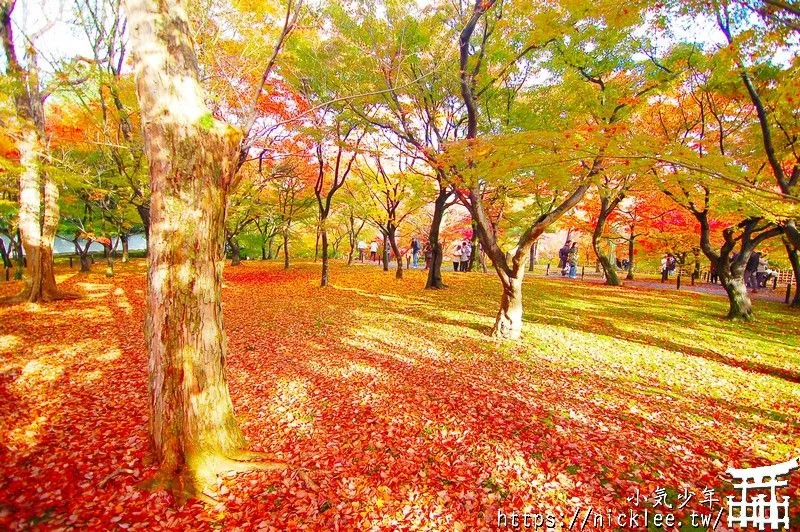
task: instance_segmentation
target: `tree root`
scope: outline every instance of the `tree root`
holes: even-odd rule
[[[182,506],[190,500],[196,499],[215,506],[221,502],[215,498],[214,487],[219,476],[255,471],[284,471],[291,467],[287,462],[272,460],[269,454],[240,449],[224,454],[205,453],[199,456],[190,457],[187,463],[177,466],[165,464],[150,478],[138,484],[137,488],[147,491],[163,490],[170,493],[178,506]],[[311,486],[315,486],[305,473],[298,470],[298,474]]]
[[[132,475],[134,474],[134,470],[129,469],[125,468],[119,468],[108,475],[98,484],[98,488],[102,488],[112,479],[120,474],[124,473]]]

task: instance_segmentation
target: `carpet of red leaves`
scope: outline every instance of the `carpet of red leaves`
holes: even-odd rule
[[[717,348],[663,329],[692,329],[688,314],[709,305],[702,297],[608,289],[604,287],[539,280],[527,284],[526,339],[520,344],[496,344],[487,338],[499,288],[492,275],[452,275],[449,291],[424,292],[422,272],[409,272],[402,282],[376,268],[333,266],[331,287],[318,289],[318,265],[299,265],[286,272],[277,266],[252,263],[226,269],[225,316],[229,345],[228,372],[233,403],[251,446],[309,470],[310,484],[295,472],[254,472],[219,480],[215,506],[195,501],[177,509],[165,492],[142,492],[135,486],[154,471],[147,463],[147,364],[143,330],[144,262],[118,266],[117,276],[63,274],[62,288],[81,294],[78,300],[0,308],[0,528],[183,529],[368,529],[441,530],[494,529],[498,510],[551,513],[568,523],[577,507],[628,512],[637,491],[644,497],[664,487],[678,517],[709,510],[700,492],[708,486],[720,500],[731,490],[724,469],[768,464],[798,456],[800,449],[800,394],[796,361],[800,319],[793,315],[762,329],[765,346],[761,352],[730,353],[723,338],[735,325],[720,324]],[[671,324],[649,319],[645,306],[670,303],[675,311]],[[787,493],[800,507],[800,472],[794,473]],[[563,298],[540,299],[549,289],[566,291]],[[694,496],[678,511],[685,490]],[[613,311],[606,315],[598,305],[601,298]],[[10,294],[17,286],[7,282],[0,290]]]

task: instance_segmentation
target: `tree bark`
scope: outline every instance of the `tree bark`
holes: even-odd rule
[[[522,295],[522,280],[524,273],[524,267],[517,274],[517,276],[501,276],[502,292],[500,306],[492,332],[493,337],[500,339],[516,340],[520,338],[521,334],[523,312]]]
[[[125,233],[120,236],[122,247],[122,256],[121,261],[126,264],[129,260],[129,234]]]
[[[327,231],[323,226],[319,232],[321,243],[322,262],[321,283],[320,287],[324,287],[328,286],[329,280],[329,272],[328,249],[328,240]]]
[[[12,263],[9,257],[9,254],[7,250],[4,242],[0,238],[0,254],[2,258],[4,268],[12,268]]]
[[[443,259],[443,252],[439,240],[439,236],[441,224],[446,207],[447,198],[449,194],[446,187],[440,187],[440,190],[435,200],[433,213],[429,235],[429,243],[431,251],[431,262],[429,266],[425,289],[442,289],[448,287],[443,282],[441,270]]]
[[[605,223],[608,217],[622,198],[618,196],[612,200],[602,195],[600,211],[598,218],[593,231],[592,240],[592,246],[599,263],[603,270],[606,278],[605,284],[612,286],[620,286],[621,282],[615,268],[615,265],[611,263],[610,258],[599,250],[600,239],[603,232]]]
[[[383,271],[389,271],[389,255],[388,251],[389,247],[388,236],[384,231],[383,236],[383,250],[382,255]]]
[[[632,235],[628,241],[628,264],[626,280],[634,280],[634,241],[635,237]]]
[[[43,98],[38,85],[37,72],[25,71],[18,61],[15,50],[11,16],[15,3],[9,0],[0,0],[0,37],[6,57],[7,73],[13,81],[13,93],[16,115],[23,136],[18,143],[22,172],[20,176],[19,213],[19,230],[27,261],[28,279],[22,292],[13,299],[33,302],[54,300],[61,297],[56,287],[53,265],[53,245],[59,217],[58,188],[44,168],[46,137]]]
[[[396,279],[403,279],[403,271],[402,258],[398,247],[396,241],[396,227],[391,227],[387,232],[389,242],[396,259],[397,266],[396,269]]]
[[[241,264],[241,249],[236,238],[231,238],[228,240],[228,244],[231,251],[231,266],[237,266]]]
[[[92,263],[89,251],[92,241],[87,241],[87,242],[84,248],[81,248],[76,236],[76,238],[73,242],[76,252],[79,257],[80,263],[81,265],[80,272],[90,272]]]
[[[752,308],[752,304],[747,292],[743,277],[743,274],[735,275],[731,275],[723,269],[720,273],[720,281],[726,291],[729,301],[729,310],[727,319],[749,321],[753,319]]]
[[[242,136],[242,132],[215,119],[205,105],[185,6],[182,1],[126,0],[136,84],[150,174],[150,242],[147,283],[145,336],[149,353],[150,438],[159,473],[146,485],[170,489],[179,503],[190,497],[198,496],[214,482],[218,473],[243,469],[239,459],[243,457],[244,439],[233,410],[225,374],[226,340],[223,326],[221,292],[224,261],[224,221],[228,190],[233,186]]]

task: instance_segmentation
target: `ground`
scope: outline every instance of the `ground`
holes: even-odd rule
[[[800,315],[776,303],[756,301],[757,322],[745,324],[725,322],[726,300],[705,294],[602,286],[587,282],[537,278],[526,281],[524,338],[518,345],[489,340],[500,289],[494,274],[446,274],[449,290],[423,292],[424,271],[410,271],[402,281],[376,267],[332,265],[330,288],[318,288],[319,264],[298,264],[286,273],[276,264],[250,262],[225,270],[224,309],[229,345],[228,371],[233,402],[251,446],[290,462],[295,468],[286,472],[256,472],[219,480],[216,507],[195,501],[177,509],[166,493],[141,492],[135,486],[154,471],[147,461],[147,365],[143,332],[144,261],[117,266],[117,276],[108,280],[101,269],[84,276],[60,268],[61,287],[82,295],[78,300],[0,308],[0,528],[61,527],[176,529],[378,529],[447,530],[495,528],[499,511],[509,517],[514,510],[552,514],[568,525],[575,514],[656,510],[672,512],[688,523],[691,510],[717,518],[721,503],[703,504],[705,487],[721,500],[732,491],[724,470],[782,462],[800,455]],[[785,492],[800,506],[800,471],[795,471]],[[664,487],[671,511],[649,496]],[[15,283],[0,284],[0,295],[14,292]]]

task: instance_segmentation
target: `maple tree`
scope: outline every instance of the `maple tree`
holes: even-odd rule
[[[775,0],[560,1],[535,3],[509,0],[376,1],[77,0],[65,22],[85,40],[81,49],[57,50],[42,71],[45,46],[13,23],[14,0],[0,0],[0,33],[7,58],[0,112],[0,259],[28,279],[0,283],[0,297],[22,291],[26,303],[0,309],[0,427],[7,450],[0,468],[0,527],[187,528],[358,529],[484,529],[507,508],[551,508],[566,528],[571,504],[628,510],[630,492],[703,483],[727,495],[733,488],[719,477],[724,468],[786,460],[799,431],[785,420],[797,415],[796,316],[771,289],[753,298],[744,286],[744,268],[755,249],[779,253],[800,284],[800,179],[797,40],[800,17],[793,5]],[[655,289],[647,278],[621,284],[616,261],[627,253],[629,278],[668,251],[696,278],[706,260],[719,275],[727,297]],[[552,247],[564,235],[578,243],[581,263],[597,265],[584,279],[549,278],[534,269],[535,245]],[[468,274],[443,277],[442,264],[466,240],[472,243]],[[80,259],[80,274],[52,256],[56,233],[71,243]],[[383,246],[383,267],[353,261],[361,240]],[[426,273],[408,267],[408,242],[426,237]],[[143,233],[148,262],[128,258],[128,239]],[[107,272],[92,271],[91,245],[104,247]],[[672,32],[685,18],[709,25],[709,32]],[[729,323],[717,315],[749,321],[755,309],[769,324]],[[45,305],[31,303],[59,299],[67,289],[81,297]],[[682,524],[703,504],[688,501]],[[169,491],[144,495],[133,486]],[[386,283],[392,259],[396,280]],[[235,482],[228,473],[251,472]]]

